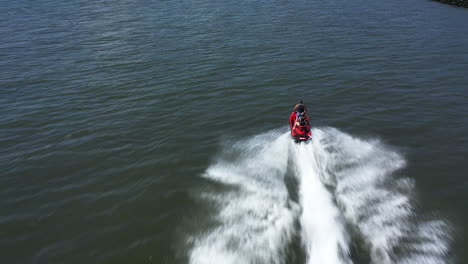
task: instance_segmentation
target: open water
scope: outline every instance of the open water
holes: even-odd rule
[[[0,263],[332,263],[467,263],[468,140],[468,10],[425,0],[365,0],[212,1],[202,0],[30,1],[5,1],[0,7],[0,227]],[[287,120],[292,107],[301,98],[307,104],[313,127],[313,142],[295,145],[288,136]]]

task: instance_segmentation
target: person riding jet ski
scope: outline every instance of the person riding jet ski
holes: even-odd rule
[[[304,105],[302,100],[300,100],[298,104],[295,105],[294,110],[296,113],[297,114],[305,113],[307,110],[306,106]]]
[[[310,139],[311,135],[310,125],[309,120],[306,114],[307,108],[303,103],[301,99],[298,104],[296,104],[293,111],[290,116],[290,123],[291,135],[296,142],[306,141]]]

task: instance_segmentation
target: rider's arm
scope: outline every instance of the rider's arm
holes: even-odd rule
[[[296,126],[300,126],[298,119],[297,118],[293,127],[294,130]]]

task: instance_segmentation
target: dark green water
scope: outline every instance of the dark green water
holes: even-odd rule
[[[467,263],[466,242],[468,186],[467,154],[468,108],[468,10],[423,0],[365,1],[204,1],[65,1],[11,1],[0,6],[0,250],[0,263]],[[314,129],[313,143],[296,147],[287,136],[287,120],[293,105],[302,98],[307,105]]]

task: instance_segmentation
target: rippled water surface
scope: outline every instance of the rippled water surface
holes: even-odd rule
[[[425,0],[363,1],[300,1],[184,1],[82,1],[24,1],[5,2],[0,8],[0,257],[0,263],[403,263],[467,263],[466,246],[468,183],[465,159],[468,155],[468,30],[468,10]],[[299,98],[306,102],[313,127],[313,142],[299,145],[292,143],[287,132],[288,115]]]

